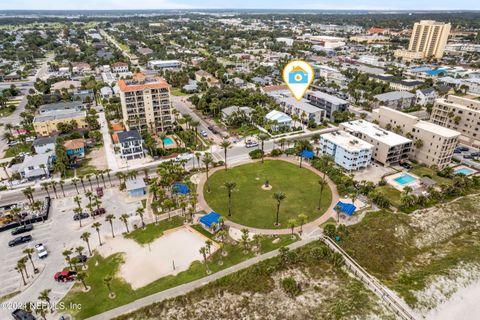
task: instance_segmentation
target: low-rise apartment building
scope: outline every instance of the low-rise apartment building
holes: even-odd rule
[[[449,95],[444,98],[436,99],[432,111],[430,118],[430,121],[441,126],[455,130],[461,133],[461,137],[460,138],[461,142],[471,145],[480,146],[480,101],[452,95]]]
[[[450,163],[454,150],[457,145],[460,134],[459,132],[441,126],[427,121],[420,120],[418,117],[386,107],[373,110],[372,115],[373,119],[377,121],[380,126],[396,128],[414,141],[411,149],[410,158],[416,160],[417,162],[431,166],[434,165],[441,169],[445,167]]]
[[[117,132],[118,142],[117,146],[121,158],[129,160],[136,159],[144,157],[143,140],[141,136],[137,130],[132,130],[128,131]]]
[[[340,131],[323,134],[320,137],[320,153],[330,155],[334,160],[336,164],[349,171],[356,170],[368,167],[370,165],[374,150],[374,146],[344,131],[340,130]]]
[[[325,110],[325,117],[330,120],[328,121],[335,122],[334,111],[342,112],[347,111],[349,106],[347,101],[331,95],[318,91],[308,91],[305,96],[307,100],[309,100],[312,105],[321,109]]]
[[[73,120],[76,124],[76,128],[80,130],[84,130],[88,128],[88,125],[86,121],[86,111],[83,110],[83,105],[75,102],[69,103],[59,103],[44,105],[39,108],[39,115],[35,116],[33,120],[33,126],[37,136],[48,136],[58,132],[57,124],[64,123],[72,123]]]
[[[125,124],[129,130],[150,130],[156,132],[164,132],[172,129],[174,119],[173,114],[173,110],[170,99],[170,85],[163,79],[158,77],[154,78],[147,78],[142,74],[136,74],[133,80],[119,80],[118,84],[120,89],[120,96],[122,108],[123,119]]]
[[[384,94],[375,95],[376,102],[374,103],[376,107],[384,106],[399,110],[405,109],[410,107],[414,105],[415,99],[415,95],[409,92],[401,91],[391,91],[393,92],[382,93]]]
[[[377,125],[364,120],[356,120],[347,122],[340,123],[339,127],[356,137],[374,146],[373,159],[385,166],[397,163],[402,160],[408,159],[412,146],[412,142],[411,140],[399,135],[381,128]]]

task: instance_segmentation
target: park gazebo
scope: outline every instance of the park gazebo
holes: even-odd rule
[[[212,212],[203,216],[199,219],[199,221],[203,228],[213,234],[217,232],[220,228],[220,220],[221,216],[217,213],[212,211]]]

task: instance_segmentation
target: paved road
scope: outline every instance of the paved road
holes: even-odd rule
[[[116,159],[114,148],[109,132],[107,120],[106,120],[104,112],[99,112],[98,114],[99,118],[99,122],[101,127],[100,131],[101,131],[103,138],[105,154],[107,160],[108,168],[113,171],[117,171],[119,169],[118,166]]]
[[[191,291],[223,277],[249,267],[259,262],[269,259],[278,255],[279,251],[275,250],[270,252],[260,255],[231,267],[205,277],[167,290],[136,300],[133,302],[97,315],[87,319],[90,320],[98,320],[111,319],[113,318],[163,300],[173,298],[187,293]],[[287,246],[292,250],[307,244],[318,239],[314,238],[307,238]]]

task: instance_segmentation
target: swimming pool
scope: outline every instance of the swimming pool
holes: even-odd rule
[[[170,137],[166,137],[163,141],[164,145],[170,145],[174,144],[174,142]]]
[[[467,176],[473,173],[473,170],[468,168],[461,168],[454,171],[455,174],[462,174]]]
[[[417,180],[416,178],[410,175],[406,174],[403,175],[394,179],[394,181],[401,185],[404,185],[412,182]]]

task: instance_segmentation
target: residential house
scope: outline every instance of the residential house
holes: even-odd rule
[[[438,97],[438,95],[435,89],[431,88],[428,88],[424,89],[420,89],[416,90],[416,104],[423,106],[424,106],[428,104],[432,104],[433,105],[435,101]]]
[[[209,87],[217,86],[220,84],[218,78],[217,80],[214,76],[207,72],[203,70],[200,70],[195,72],[195,80],[198,82],[205,80],[207,83]]]
[[[241,106],[243,107],[237,106],[232,106],[224,108],[221,110],[222,114],[222,121],[227,124],[229,120],[232,116],[237,115],[243,116],[247,118],[250,118],[253,111],[253,109],[247,106]]]
[[[53,136],[49,137],[41,137],[34,140],[32,144],[36,154],[41,154],[48,153],[55,150],[55,148],[57,136]]]
[[[106,99],[107,100],[111,98],[114,94],[112,88],[108,86],[107,86],[100,88],[100,95],[102,99]]]
[[[113,64],[112,65],[112,72],[115,73],[125,73],[129,71],[129,68],[127,63],[123,62],[117,62]]]
[[[84,103],[94,103],[95,101],[94,91],[92,90],[80,90],[78,91],[73,93],[72,99],[75,101],[80,101]]]
[[[140,134],[137,130],[131,130],[129,131],[117,132],[118,142],[118,146],[120,157],[123,159],[131,160],[134,159],[143,158],[144,156],[143,144],[143,140]]]
[[[11,172],[18,172],[22,178],[31,181],[43,178],[47,178],[50,177],[50,170],[52,169],[54,156],[54,151],[35,155],[26,156],[22,163],[16,164],[11,166],[10,169]]]
[[[131,178],[127,179],[125,183],[126,187],[126,190],[131,197],[141,197],[145,195],[146,195],[146,185],[144,180],[143,177],[138,177],[136,178]]]
[[[188,84],[184,85],[182,88],[185,92],[190,93],[192,93],[198,91],[198,88],[197,81],[189,79]]]
[[[150,69],[156,70],[169,69],[176,69],[181,68],[182,64],[179,60],[152,60],[147,62],[147,67]]]
[[[272,130],[274,131],[278,131],[285,128],[290,129],[292,126],[292,118],[286,114],[280,111],[276,110],[272,110],[265,116],[265,120],[272,123]]]
[[[68,140],[63,143],[64,148],[65,147],[67,155],[69,158],[73,158],[75,159],[80,158],[84,158],[85,156],[85,140],[83,139],[71,139],[73,140]]]

